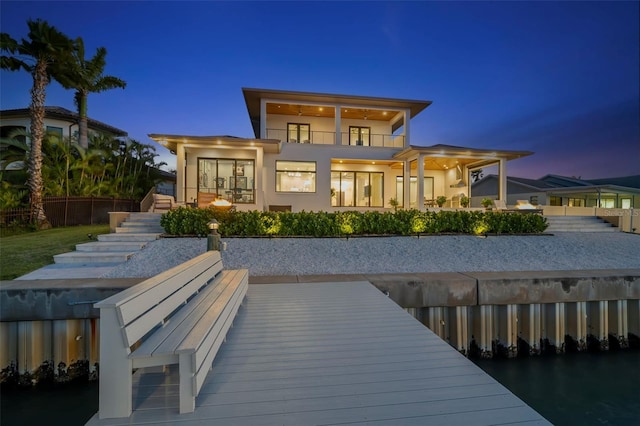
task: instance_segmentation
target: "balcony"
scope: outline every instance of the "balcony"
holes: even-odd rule
[[[341,145],[363,146],[367,147],[404,148],[405,139],[405,135],[375,134],[369,134],[366,138],[358,139],[350,136],[348,132],[342,132],[340,135]],[[287,129],[269,129],[268,127],[266,137],[268,139],[276,139],[286,143],[320,144],[325,145],[332,145],[336,144],[336,133],[325,131],[311,131],[309,139],[303,137],[299,138],[287,138]]]

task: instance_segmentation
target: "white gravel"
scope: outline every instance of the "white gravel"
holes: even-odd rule
[[[368,273],[387,273],[544,270],[619,269],[640,268],[640,235],[617,233],[559,233],[553,236],[491,236],[484,238],[469,236],[381,237],[341,239],[337,238],[224,238],[228,250],[223,252],[223,262],[226,269],[248,268],[252,276]],[[145,277],[152,276],[194,257],[206,250],[206,239],[188,238],[167,238],[152,242],[128,261],[105,274],[104,278]]]

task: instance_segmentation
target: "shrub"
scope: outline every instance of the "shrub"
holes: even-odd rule
[[[225,237],[295,236],[330,237],[358,235],[400,235],[450,233],[473,234],[498,233],[541,233],[547,228],[546,219],[540,215],[473,211],[455,211],[423,212],[416,210],[399,210],[395,212],[358,211],[328,212],[262,212],[258,211],[238,212],[221,211],[212,207],[201,209],[189,207],[181,207],[163,214],[161,224],[167,234],[178,235],[204,235],[209,232],[207,224],[213,217],[220,223],[219,232]]]

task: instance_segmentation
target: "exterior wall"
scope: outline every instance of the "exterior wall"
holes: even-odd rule
[[[345,163],[333,165],[334,170],[365,171],[384,172],[384,201],[385,207],[389,207],[388,202],[390,198],[395,196],[395,177],[403,173],[399,170],[392,169],[387,165],[373,165],[348,163],[348,159],[379,161],[388,160],[397,150],[386,148],[373,148],[349,146],[338,146],[295,144],[284,144],[281,154],[265,154],[264,163],[264,207],[268,209],[268,205],[292,205],[292,211],[334,211],[348,209],[356,209],[370,210],[370,207],[331,207],[331,181],[332,159],[343,159]],[[275,167],[277,160],[292,161],[316,161],[316,193],[280,193],[275,191],[276,172]]]

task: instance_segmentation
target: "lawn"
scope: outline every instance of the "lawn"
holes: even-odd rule
[[[64,227],[3,237],[0,238],[0,280],[10,280],[49,264],[53,264],[53,256],[59,254],[75,250],[75,244],[89,242],[87,234],[97,235],[109,233],[109,225]]]

